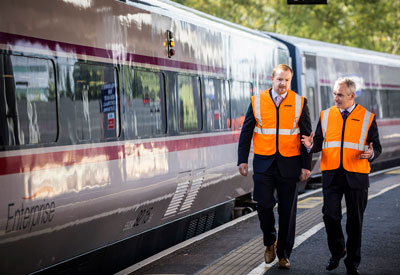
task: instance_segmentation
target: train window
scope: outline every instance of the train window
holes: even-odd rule
[[[251,102],[251,97],[253,92],[253,88],[251,83],[245,82],[232,81],[231,98],[231,106],[232,122],[230,126],[234,130],[238,130],[242,127],[246,113],[248,109]]]
[[[230,118],[229,107],[229,88],[228,81],[224,80],[209,78],[211,79],[205,79],[204,85],[205,89],[205,97],[206,117],[208,128],[212,130],[222,129],[226,129],[229,127],[228,124]]]
[[[381,99],[381,103],[383,107],[383,117],[386,118],[399,118],[400,116],[400,108],[399,110],[398,104],[400,101],[400,93],[396,91],[388,90],[384,90],[386,91],[380,91]]]
[[[118,109],[118,103],[116,84],[116,69],[111,65],[107,65],[80,63],[75,63],[73,75],[74,80],[75,96],[76,132],[79,140],[101,140],[109,138],[115,138],[119,132]]]
[[[332,92],[332,88],[329,86],[322,86],[320,87],[321,91],[321,110],[323,110],[327,109],[335,104],[334,99]]]
[[[166,127],[164,101],[164,78],[162,73],[135,69],[136,68],[126,67],[124,69],[125,90],[124,105],[124,121],[126,134],[128,138],[135,137],[146,137],[164,134],[166,131]]]
[[[305,62],[305,78],[306,90],[303,95],[307,98],[310,115],[312,121],[316,120],[319,114],[317,104],[318,100],[316,91],[318,90],[317,71],[317,60],[315,54],[305,54],[303,61],[303,66]]]
[[[272,88],[272,81],[267,82],[269,83],[258,83],[259,87],[259,93],[261,93],[266,90],[270,88],[271,86]]]
[[[198,131],[202,129],[202,105],[200,91],[200,79],[196,76],[184,75],[178,74],[177,78],[179,101],[179,130],[183,132],[187,132]]]
[[[290,59],[289,54],[286,50],[279,48],[278,49],[278,64],[290,64],[290,60],[288,59]]]
[[[355,98],[356,103],[359,104],[379,117],[379,110],[378,101],[376,97],[377,95],[377,91],[375,90],[363,89],[359,95]]]
[[[51,60],[38,58],[9,55],[0,55],[1,78],[0,81],[0,109],[4,112],[0,121],[0,145],[5,146],[28,144],[39,144],[55,142],[58,134],[56,104],[56,97],[54,64]]]

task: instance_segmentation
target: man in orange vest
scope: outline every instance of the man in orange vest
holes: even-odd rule
[[[292,70],[288,65],[280,64],[273,69],[272,80],[272,88],[268,89],[257,95],[252,96],[250,105],[243,124],[239,141],[238,152],[238,164],[240,174],[244,176],[248,175],[248,159],[252,138],[253,140],[254,157],[253,162],[254,198],[257,202],[257,209],[261,228],[263,232],[263,241],[266,248],[264,255],[265,263],[273,263],[277,253],[279,259],[278,268],[286,269],[290,268],[289,258],[294,244],[297,203],[297,182],[306,180],[310,176],[311,156],[300,142],[300,135],[309,135],[311,131],[310,117],[307,105],[307,100],[289,89],[293,74]],[[277,237],[273,209],[276,203],[274,192],[276,188],[278,198],[279,232]]]
[[[315,137],[313,133],[309,136],[302,136],[302,143],[312,152],[318,152],[322,150],[321,163],[324,203],[322,211],[328,239],[328,246],[331,253],[331,257],[325,269],[332,270],[338,267],[341,258],[348,254],[344,261],[348,274],[359,274],[358,269],[361,257],[361,240],[363,216],[368,198],[370,163],[380,155],[381,149],[375,115],[356,103],[355,98],[356,85],[350,78],[339,78],[335,83],[333,91],[335,105],[321,112],[320,120],[316,128]],[[341,209],[341,201],[344,193],[347,210],[347,223],[346,228],[348,237],[346,247],[341,225],[342,214]]]

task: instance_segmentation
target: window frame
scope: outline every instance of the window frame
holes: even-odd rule
[[[48,145],[52,145],[58,142],[60,138],[60,131],[59,108],[59,94],[58,85],[57,64],[52,57],[35,54],[28,54],[21,52],[4,51],[0,51],[0,58],[3,58],[5,56],[13,56],[17,58],[25,58],[33,60],[42,60],[48,62],[52,68],[53,83],[54,95],[54,119],[55,124],[54,139],[50,141],[39,141],[36,143],[23,143],[22,145],[19,140],[19,144],[11,144],[13,145],[5,144],[0,144],[0,150],[12,150],[21,148],[42,147]],[[5,100],[5,104],[7,104],[7,96],[4,89],[3,93]],[[10,117],[7,113],[4,113],[5,117],[5,122]],[[14,96],[16,94],[16,88],[17,84],[14,80],[15,90]],[[14,78],[15,73],[13,68],[13,74],[12,78]],[[18,116],[16,116],[19,125],[19,121]],[[4,83],[4,88],[6,88],[6,83]],[[3,67],[4,65],[2,60]]]
[[[203,96],[203,87],[202,87],[204,84],[200,75],[193,74],[187,73],[182,73],[178,72],[175,76],[177,103],[177,119],[178,123],[177,128],[178,133],[183,134],[193,134],[202,132],[204,129],[204,114],[203,107],[204,109]],[[200,118],[200,127],[194,130],[186,130],[180,126],[181,112],[180,96],[179,83],[179,76],[197,78],[198,87],[199,93],[198,97],[200,102],[199,101],[200,107],[196,109],[200,110],[200,114],[197,114],[197,117]],[[199,123],[197,120],[197,124],[199,125]]]

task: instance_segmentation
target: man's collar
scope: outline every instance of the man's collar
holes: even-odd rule
[[[273,88],[271,88],[271,95],[274,100],[275,98],[275,97],[279,95],[279,94],[275,92]],[[287,96],[288,92],[287,92],[282,95],[280,95],[284,98]]]
[[[346,109],[341,109],[339,108],[341,113],[342,112],[345,110],[346,110],[350,113],[353,111],[356,105],[355,102],[354,102],[352,106]]]

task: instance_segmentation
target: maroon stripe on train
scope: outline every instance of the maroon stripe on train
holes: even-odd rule
[[[239,139],[239,134],[235,133],[230,133],[225,135],[193,138],[164,141],[148,142],[144,143],[109,146],[94,148],[82,149],[67,151],[43,153],[27,155],[4,157],[0,157],[0,175],[5,175],[9,174],[22,173],[32,171],[49,169],[82,164],[93,163],[103,161],[108,161],[147,154],[152,154],[156,148],[159,155],[161,149],[168,153],[186,150],[195,149],[227,144],[237,143]],[[400,120],[377,120],[378,126],[400,126]]]
[[[374,83],[365,82],[364,85],[368,87],[373,87],[390,88],[400,88],[400,85],[392,84]],[[333,81],[326,79],[320,79],[320,83],[327,84],[334,84],[334,81]]]
[[[224,74],[227,70],[224,68],[211,66],[186,62],[164,58],[128,53],[123,56],[118,52],[111,50],[93,47],[85,46],[62,42],[31,37],[7,33],[0,32],[0,44],[9,44],[15,46],[22,46],[32,48],[62,52],[93,56],[110,59],[114,59],[161,66],[175,68],[190,70]]]
[[[374,87],[390,88],[400,88],[400,85],[389,84],[375,83],[370,83],[366,82],[365,85],[365,86]]]
[[[378,118],[377,123],[377,125],[380,126],[400,126],[400,120],[379,120]]]
[[[193,138],[162,141],[149,142],[134,144],[130,144],[111,146],[107,146],[96,148],[80,149],[68,151],[54,152],[5,157],[0,157],[0,175],[20,173],[39,170],[43,170],[68,166],[92,163],[104,161],[108,161],[149,154],[160,154],[160,150],[166,153],[195,149],[227,144],[237,143],[239,139],[239,133],[231,133],[224,135],[212,136]]]

